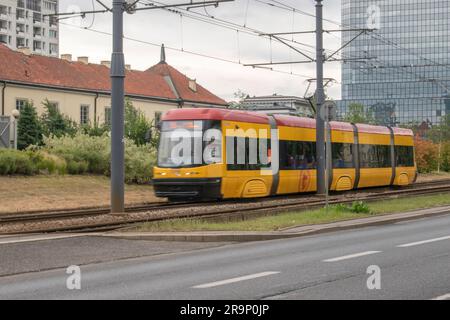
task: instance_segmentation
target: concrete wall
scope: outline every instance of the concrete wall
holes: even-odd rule
[[[44,88],[39,88],[7,84],[5,95],[5,115],[10,115],[12,110],[16,109],[16,99],[23,99],[32,101],[40,116],[44,111],[43,101],[47,99],[52,102],[58,103],[59,111],[78,123],[80,122],[80,111],[81,105],[89,105],[89,119],[92,124],[96,118],[100,124],[104,123],[105,117],[105,108],[110,107],[111,103],[109,95],[99,95],[97,102],[97,111],[94,115],[96,95],[95,93],[88,93],[56,90]],[[157,111],[162,113],[178,108],[178,104],[174,102],[162,102],[143,99],[130,99],[134,107],[143,111],[146,116],[149,120],[153,120]],[[1,102],[2,86],[0,82],[0,100]]]

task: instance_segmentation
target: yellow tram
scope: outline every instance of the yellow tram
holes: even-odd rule
[[[285,115],[269,115],[235,110],[202,108],[204,109],[181,109],[170,111],[162,118],[160,144],[158,152],[158,165],[154,169],[154,187],[157,196],[172,199],[196,198],[217,199],[267,197],[273,195],[303,193],[316,191],[316,143],[315,120],[311,119]],[[337,122],[330,122],[330,139],[332,147],[330,152],[328,179],[330,190],[339,191],[370,187],[395,185],[402,186],[414,183],[417,176],[417,171],[414,154],[414,141],[412,131],[406,129]]]

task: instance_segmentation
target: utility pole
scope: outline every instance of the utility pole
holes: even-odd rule
[[[113,48],[110,73],[111,79],[111,104],[112,108],[111,147],[111,213],[124,213],[124,178],[125,174],[124,157],[124,94],[125,66],[123,48],[123,16],[126,4],[125,0],[113,0],[112,15],[113,13]]]
[[[316,0],[316,69],[317,77],[316,100],[316,133],[317,163],[317,195],[326,195],[326,181],[325,177],[326,173],[325,160],[325,121],[324,117],[325,113],[323,109],[325,100],[324,93],[323,76],[324,78],[323,67],[325,56],[324,58],[323,39],[323,24],[322,13],[323,9],[322,0]]]

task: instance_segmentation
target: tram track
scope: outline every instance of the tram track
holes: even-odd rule
[[[324,198],[309,194],[303,195],[280,196],[271,198],[266,198],[235,200],[228,200],[221,202],[192,202],[170,203],[164,202],[152,203],[127,208],[125,214],[119,215],[111,215],[108,208],[104,208],[48,212],[37,212],[18,214],[0,214],[0,234],[38,233],[59,232],[82,232],[107,231],[129,226],[138,223],[154,221],[161,221],[171,219],[184,219],[195,218],[224,220],[239,219],[246,219],[265,215],[290,211],[310,209],[324,206],[327,202]],[[357,201],[372,201],[412,196],[450,192],[450,179],[438,181],[424,182],[401,188],[395,188],[387,187],[358,190],[342,193],[332,193],[328,200],[328,204],[350,203]]]

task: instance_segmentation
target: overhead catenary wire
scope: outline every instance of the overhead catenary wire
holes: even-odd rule
[[[381,41],[387,44],[395,47],[398,49],[404,50],[416,56],[421,59],[429,61],[438,64],[440,64],[432,59],[424,57],[416,52],[408,48],[406,48],[395,42],[374,31],[368,34],[370,36],[376,40]],[[262,3],[285,10],[293,10],[297,13],[305,15],[311,17],[315,18],[315,14],[309,13],[277,0],[266,0],[268,1],[260,0],[254,0],[254,1]],[[341,23],[333,20],[324,18],[323,20],[336,25],[342,28],[346,27],[353,28],[357,28],[351,25],[345,26]],[[450,65],[448,65],[447,68],[450,68]],[[274,3],[266,2],[270,1]],[[331,34],[333,33],[328,33]]]
[[[175,51],[192,55],[222,62],[230,63],[243,66],[243,64],[238,61],[206,54],[201,53],[190,50],[183,49],[169,46],[165,46],[165,49]],[[67,26],[76,28],[103,35],[111,36],[113,35],[109,32],[93,29],[94,28],[89,29],[85,29],[82,27],[76,25],[65,23],[60,22],[60,24]],[[156,47],[161,47],[161,44],[156,43],[144,40],[126,36],[124,35],[123,39],[130,41]],[[268,71],[271,71],[277,73],[290,75],[305,78],[310,78],[310,75],[305,75],[297,73],[293,73],[272,68]]]
[[[243,66],[242,61],[229,59],[206,54],[197,52],[190,50],[186,50],[182,47],[183,48],[167,47],[166,45],[166,49],[179,52],[188,54],[200,57],[214,60]],[[57,22],[62,25],[79,29],[109,36],[112,36],[112,33],[95,29],[91,27],[84,27],[73,24],[62,22],[62,20],[79,17],[85,17],[84,15],[73,13],[73,16],[66,17],[57,19]],[[312,76],[294,72],[290,72],[277,69],[273,68],[258,68],[270,71],[276,73],[288,75],[305,78],[309,78]],[[136,42],[148,45],[160,47],[161,44],[154,43],[147,41],[131,37],[124,36],[124,40],[125,39],[129,41]],[[49,21],[51,17],[46,16],[42,19]],[[7,14],[10,15],[16,14],[16,12],[12,12]],[[184,15],[185,14],[180,14],[182,20]],[[239,30],[240,34],[243,32]]]
[[[232,30],[239,29],[243,33],[268,39],[268,36],[265,36],[266,32],[253,28],[246,26],[242,26],[234,22],[229,21],[209,15],[206,15],[196,11],[188,10],[181,8],[177,9],[166,9],[167,11],[175,13],[180,13],[189,18],[207,23]],[[315,46],[310,44],[304,43],[297,41],[292,41],[286,38],[281,38],[282,40],[294,43],[294,44],[303,46],[311,49],[315,49]],[[163,5],[166,3],[159,2],[157,1],[147,2],[147,5],[153,5],[157,4],[159,5]],[[301,49],[310,53],[315,53],[312,51],[307,51],[307,49]],[[327,51],[331,51],[331,49],[326,49]]]

